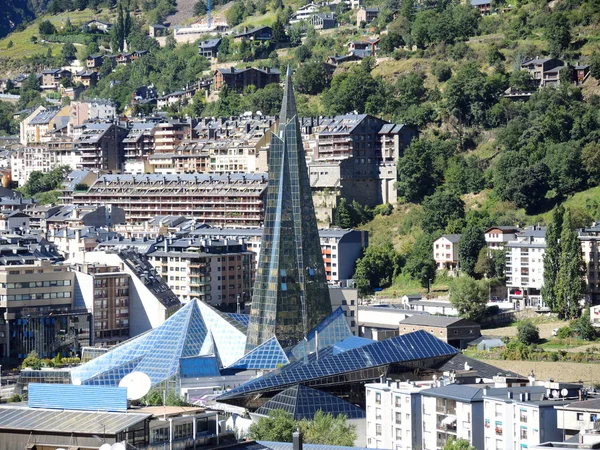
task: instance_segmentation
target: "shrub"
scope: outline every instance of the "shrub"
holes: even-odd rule
[[[559,356],[557,352],[550,352],[550,360],[554,362],[558,361],[559,360]]]
[[[13,394],[8,400],[9,403],[17,402],[21,402],[22,401],[22,397],[18,394]]]
[[[452,74],[451,68],[448,64],[441,62],[435,62],[432,68],[432,72],[439,82],[444,82],[451,78]]]
[[[558,329],[556,336],[560,339],[566,339],[572,336],[572,331],[573,331],[570,326],[565,326]]]
[[[518,324],[517,329],[517,338],[519,342],[525,345],[529,345],[534,343],[539,340],[539,331],[537,327],[529,320],[523,320]]]

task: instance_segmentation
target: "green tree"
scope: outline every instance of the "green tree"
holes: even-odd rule
[[[412,279],[419,281],[422,287],[428,287],[435,278],[436,272],[436,264],[432,254],[432,249],[434,238],[434,236],[427,234],[423,234],[418,238],[413,247],[406,260],[406,262],[402,270],[403,273],[407,273]]]
[[[298,92],[311,95],[316,95],[322,92],[329,84],[329,80],[324,66],[321,62],[316,61],[312,62],[308,62],[300,65],[295,74],[294,79],[294,84]]]
[[[251,439],[256,440],[264,440],[274,442],[292,442],[292,433],[296,431],[297,427],[297,423],[290,414],[283,410],[279,409],[270,412],[268,417],[259,419],[259,420],[251,425],[249,431]]]
[[[543,284],[541,291],[541,295],[544,302],[553,312],[559,312],[556,289],[556,282],[560,266],[561,248],[559,240],[562,233],[564,210],[564,206],[560,205],[554,209],[551,223],[547,226],[545,238],[546,242],[546,247],[543,260],[544,267]]]
[[[520,320],[517,326],[517,340],[525,345],[530,345],[537,342],[539,339],[539,331],[537,327],[529,320]]]
[[[65,43],[62,47],[62,58],[65,63],[68,64],[73,60],[76,59],[77,51],[76,47],[71,43]]]
[[[571,39],[571,27],[568,19],[565,13],[558,11],[548,15],[544,30],[544,34],[545,38],[548,43],[550,53],[554,56],[559,56],[569,47]]]
[[[591,57],[590,66],[590,73],[596,80],[600,80],[600,53],[594,51]]]
[[[44,20],[39,23],[38,27],[40,35],[51,35],[56,33],[56,29],[54,25],[48,20]]]
[[[589,185],[594,186],[600,184],[600,144],[596,142],[590,142],[582,148],[581,155],[581,160],[584,168],[588,176],[588,181]]]
[[[485,313],[488,300],[488,292],[487,283],[483,281],[478,281],[471,277],[467,276],[460,276],[451,281],[449,298],[451,303],[457,310],[460,316],[465,319],[476,321],[483,317]]]
[[[469,441],[465,439],[456,439],[451,437],[447,441],[442,450],[476,450],[474,446],[470,445]]]
[[[585,270],[585,265],[582,259],[581,252],[581,245],[577,236],[577,232],[573,229],[572,224],[570,211],[566,209],[563,218],[560,242],[561,251],[559,263],[559,267],[556,284],[556,300],[559,318],[564,319],[566,318],[571,319],[577,318],[581,312],[581,304],[584,299],[586,289],[586,285],[584,280]]]
[[[194,15],[199,16],[203,15],[207,13],[207,5],[205,1],[203,0],[198,0],[194,5]]]
[[[449,223],[457,220],[464,219],[464,203],[459,196],[451,192],[439,188],[434,194],[425,198],[423,202],[423,210],[421,222],[422,229],[427,233],[432,233],[441,230],[445,230]]]
[[[464,272],[471,277],[475,276],[476,271],[475,268],[480,251],[486,246],[485,238],[481,230],[476,227],[467,227],[462,233],[459,242],[459,254],[460,270]]]
[[[590,315],[590,309],[586,305],[581,316],[577,320],[575,323],[575,327],[579,329],[579,334],[582,339],[589,341],[594,341],[597,335],[595,327],[592,325]]]
[[[388,243],[382,246],[368,246],[363,256],[357,260],[355,273],[352,279],[356,282],[360,297],[364,297],[373,293],[374,289],[378,287],[385,288],[390,286],[402,267],[402,257],[396,252],[391,243]]]
[[[334,224],[338,227],[345,229],[349,229],[353,227],[352,214],[351,209],[347,202],[346,198],[341,198],[335,210]]]
[[[7,45],[7,49],[9,49],[13,47],[14,45],[13,41],[11,40],[10,39]]]
[[[244,18],[245,10],[243,2],[236,0],[233,4],[225,14],[226,19],[229,26],[233,27],[241,23]]]
[[[30,368],[36,370],[40,370],[42,367],[42,362],[37,352],[35,350],[30,353],[26,357],[21,364],[22,368]]]
[[[302,419],[299,423],[299,428],[303,434],[303,439],[306,444],[313,444],[339,446],[353,446],[354,442],[357,437],[356,426],[347,423],[347,416],[342,414],[334,416],[330,413],[324,413],[319,409],[315,414],[313,420]]]
[[[275,21],[272,26],[272,38],[273,42],[283,42],[285,41],[287,36],[286,36],[284,23],[280,20],[279,16],[278,15]]]

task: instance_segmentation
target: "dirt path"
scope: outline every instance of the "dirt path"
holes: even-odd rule
[[[487,360],[482,361],[506,370],[511,370],[522,375],[527,376],[533,370],[537,380],[547,380],[551,378],[558,381],[565,382],[572,382],[583,381],[585,386],[594,383],[600,383],[600,364],[565,362],[549,362],[527,361]]]

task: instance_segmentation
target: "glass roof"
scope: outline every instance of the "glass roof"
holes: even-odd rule
[[[275,336],[274,337],[255,348],[233,364],[227,367],[229,369],[242,369],[246,370],[255,369],[276,369],[278,366],[290,363],[284,351],[281,347]]]
[[[220,396],[218,400],[225,401],[259,391],[283,388],[290,385],[361,370],[392,364],[447,355],[452,355],[458,353],[457,349],[422,330],[349,350],[335,355],[331,351],[323,352],[319,351],[319,358],[311,358],[306,362],[299,360],[289,365],[251,381]]]
[[[268,416],[271,411],[278,409],[282,409],[291,414],[294,419],[298,421],[304,418],[312,420],[317,411],[321,410],[325,413],[329,413],[335,416],[340,414],[344,414],[350,419],[361,418],[365,418],[365,413],[361,408],[332,395],[315,389],[301,385],[296,385],[281,392],[268,401],[256,411],[256,414]]]
[[[227,313],[225,314],[235,320],[241,324],[247,329],[248,325],[250,319],[250,315],[248,314],[231,313]]]

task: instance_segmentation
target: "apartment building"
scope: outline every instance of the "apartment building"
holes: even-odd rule
[[[562,431],[558,425],[557,412],[556,407],[564,406],[571,401],[560,397],[560,393],[564,388],[567,397],[577,396],[580,386],[570,385],[562,385],[558,383],[548,382],[544,385],[504,388],[486,388],[483,393],[484,403],[484,424],[485,450],[503,450],[526,449],[548,441],[562,441]],[[556,390],[556,397],[552,394]]]
[[[582,248],[582,258],[586,265],[586,277],[589,299],[592,305],[596,305],[600,304],[600,254],[599,250],[600,236],[600,226],[596,223],[591,227],[579,230],[578,235]]]
[[[44,90],[57,90],[60,86],[62,80],[72,77],[72,73],[68,70],[64,69],[45,69],[42,73],[40,88]]]
[[[85,170],[72,170],[66,177],[61,187],[61,194],[60,199],[63,204],[72,204],[73,193],[77,191],[84,191],[97,180],[99,173]]]
[[[192,134],[193,124],[189,122],[184,122],[176,120],[169,120],[169,121],[157,123],[151,131],[152,137],[154,140],[154,153],[171,153],[180,145],[183,140],[192,138]]]
[[[559,77],[561,69],[565,68],[565,64],[562,60],[553,57],[547,58],[541,58],[537,57],[526,61],[521,64],[521,68],[528,71],[530,73],[531,77],[535,83],[539,84],[539,87],[552,86],[550,85],[557,86],[560,82]]]
[[[82,126],[80,131],[74,141],[74,147],[81,153],[81,158],[80,169],[94,171],[118,171],[122,169],[124,157],[123,148],[123,140],[127,134],[127,130],[117,125],[110,123],[87,123]]]
[[[546,228],[535,226],[527,229],[518,234],[515,241],[507,242],[505,246],[507,252],[506,259],[506,285],[508,289],[508,300],[514,302],[517,308],[529,307],[536,308],[544,308],[545,305],[541,296],[541,289],[543,285],[543,261],[546,245],[545,236]]]
[[[451,317],[445,316],[417,314],[406,318],[400,322],[398,326],[400,335],[411,333],[415,331],[422,330],[426,331],[451,345],[460,349],[466,348],[468,343],[476,339],[481,336],[481,326],[477,323],[458,317]]]
[[[86,308],[92,312],[93,322],[94,344],[101,346],[115,345],[130,337],[129,328],[130,317],[129,310],[129,295],[130,275],[123,270],[122,265],[94,264],[74,264],[71,268],[75,276],[77,287],[76,291],[77,301],[84,303]]]
[[[433,242],[433,258],[436,264],[437,269],[440,270],[457,271],[459,268],[459,243],[461,235],[459,234],[451,234],[447,235],[444,235]]]
[[[424,382],[422,383],[391,381],[380,383],[365,384],[366,393],[367,447],[372,448],[380,448],[398,450],[409,450],[422,448],[422,414],[421,391],[431,387],[431,383]]]
[[[422,401],[422,450],[439,450],[443,448],[449,439],[464,439],[477,449],[482,449],[484,444],[483,422],[483,388],[456,384],[445,385],[421,391]]]
[[[20,143],[24,146],[42,143],[46,135],[51,132],[66,126],[69,120],[70,107],[66,106],[61,108],[57,107],[47,109],[41,106],[32,112],[24,119],[20,123]]]
[[[53,357],[59,353],[66,355],[78,351],[81,345],[89,345],[91,337],[87,311],[74,308],[74,277],[66,265],[43,258],[29,250],[25,251],[20,244],[3,245],[0,257],[2,264],[0,268],[0,359],[15,363],[25,358],[34,349],[42,357]]]
[[[250,301],[256,267],[255,253],[247,250],[243,242],[232,240],[221,240],[188,238],[178,239],[166,238],[155,246],[154,250],[147,254],[149,260],[177,296],[185,303],[197,299],[216,306],[237,307],[238,302],[242,305],[246,302]]]
[[[589,398],[587,391],[582,391],[580,395],[575,399],[571,399],[565,404],[558,404],[554,407],[556,410],[557,428],[563,432],[566,440],[569,440],[578,435],[594,429],[600,415],[600,397]]]
[[[243,227],[255,227],[263,222],[263,201],[267,185],[267,175],[256,174],[211,175],[205,174],[153,175],[103,175],[96,180],[87,192],[73,192],[73,204],[78,205],[113,205],[124,209],[127,223],[137,223],[146,221],[158,215],[183,215],[216,226]]]
[[[204,145],[193,141],[183,141],[174,151],[167,153],[155,153],[148,156],[146,165],[149,172],[157,174],[192,173],[204,173],[208,172],[210,156],[208,152],[204,150]]]
[[[214,72],[213,85],[215,90],[219,90],[225,85],[234,90],[240,92],[252,85],[258,89],[262,89],[269,84],[274,83],[279,83],[281,72],[277,69],[265,68],[261,69],[257,68],[249,67],[242,69],[231,68],[226,68],[218,69]]]
[[[105,228],[78,226],[71,226],[58,229],[50,229],[47,234],[47,239],[55,245],[59,253],[66,259],[71,259],[84,258],[84,254],[95,250],[99,243],[117,237],[116,233]]]
[[[519,228],[510,226],[494,226],[496,227],[491,227],[485,230],[484,233],[486,244],[489,250],[503,250],[507,242],[515,241],[518,234],[521,230]]]
[[[89,99],[91,100],[73,101],[70,105],[70,129],[81,126],[88,121],[101,121],[106,122],[115,120],[118,117],[116,105],[112,100],[104,99]]]
[[[156,124],[151,122],[134,122],[129,130],[127,136],[123,139],[125,172],[130,173],[134,172],[128,169],[128,164],[139,162],[142,162],[142,171],[139,173],[143,173],[147,172],[143,168],[143,162],[154,150],[154,136],[152,132]]]

